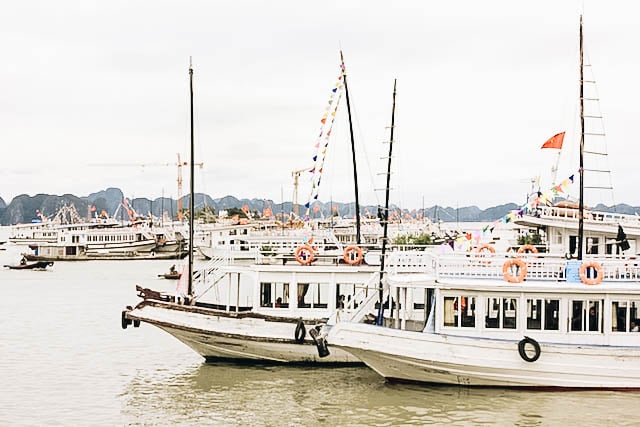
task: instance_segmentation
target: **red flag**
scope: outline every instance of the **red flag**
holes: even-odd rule
[[[562,132],[555,135],[549,139],[542,145],[541,149],[548,148],[557,149],[561,149],[562,147],[565,132]]]

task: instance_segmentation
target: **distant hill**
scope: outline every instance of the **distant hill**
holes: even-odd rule
[[[14,198],[8,205],[0,197],[0,225],[7,225],[30,222],[37,217],[37,213],[41,212],[44,216],[51,217],[64,205],[73,204],[80,215],[88,217],[93,211],[99,213],[104,210],[110,217],[118,214],[118,218],[128,219],[125,209],[119,208],[123,199],[123,192],[116,188],[108,188],[81,198],[70,193],[61,196],[40,194],[34,196],[20,195]],[[520,207],[515,202],[483,209],[473,206],[456,208],[450,207],[434,206],[424,209],[425,217],[446,222],[491,222]],[[246,206],[253,212],[261,213],[269,207],[274,215],[282,213],[288,214],[293,211],[293,202],[276,203],[272,200],[260,199],[238,199],[230,195],[213,200],[209,195],[198,193],[193,197],[196,210],[208,206],[213,208],[216,213],[221,210]],[[177,215],[177,201],[169,198],[157,198],[152,200],[145,198],[135,198],[129,202],[134,210],[141,214],[152,213],[159,218],[164,210],[173,218]],[[319,211],[312,212],[312,217],[330,216],[335,209],[342,216],[355,216],[355,203],[326,203],[318,202]],[[595,210],[631,214],[640,213],[640,208],[624,204],[613,206],[596,205]],[[361,206],[361,214],[376,215],[378,207],[373,205]],[[423,209],[402,210],[402,217],[410,216],[416,217]],[[182,198],[183,207],[189,207],[189,195]],[[299,212],[302,217],[306,210],[304,206],[299,206]],[[392,210],[399,211],[398,207],[392,206]]]

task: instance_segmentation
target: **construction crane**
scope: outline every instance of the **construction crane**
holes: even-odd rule
[[[180,153],[177,153],[177,163],[138,163],[140,164],[132,163],[99,163],[91,164],[92,166],[111,167],[121,167],[132,166],[136,167],[165,166],[177,166],[177,183],[178,187],[177,202],[178,217],[182,220],[182,181],[183,183],[182,174],[182,166],[189,166],[189,162],[183,161],[181,160]],[[195,163],[196,166],[203,168],[203,162]]]
[[[292,176],[294,179],[294,201],[293,203],[294,213],[296,217],[299,216],[298,196],[298,192],[299,178],[301,173],[304,172],[309,171],[313,168],[308,167],[310,168],[298,169],[300,170],[295,170],[292,172]]]
[[[180,154],[181,153],[177,153],[177,157],[178,161],[177,162],[178,172],[177,181],[178,189],[177,200],[177,204],[178,218],[181,220],[183,216],[182,213],[182,180],[182,166],[187,166],[190,164],[185,161],[181,161]],[[204,164],[202,162],[198,163],[194,163],[194,166],[198,166],[201,170]]]

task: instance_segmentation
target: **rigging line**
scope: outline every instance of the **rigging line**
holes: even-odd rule
[[[605,125],[601,107],[600,102],[600,96],[597,84],[596,83],[595,73],[593,67],[589,67],[590,77],[593,82],[592,87],[595,97],[594,97],[597,101],[594,102],[597,110],[596,113],[600,118],[600,127],[602,134],[602,144],[604,149],[604,153],[608,153],[608,146],[607,142]],[[613,175],[610,169],[609,159],[606,157],[606,167],[609,168],[608,175],[609,173],[609,186],[611,189],[611,201],[613,204],[614,212],[618,213],[617,212],[617,207],[615,201],[615,195],[613,183]],[[589,64],[591,64],[591,60],[588,51],[585,51],[585,55]]]

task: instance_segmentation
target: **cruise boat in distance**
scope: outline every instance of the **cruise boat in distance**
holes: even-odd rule
[[[58,231],[60,227],[72,225],[79,229],[102,228],[118,227],[122,225],[115,219],[101,216],[97,216],[88,220],[80,217],[74,205],[63,205],[52,218],[47,218],[38,211],[37,214],[38,218],[31,223],[21,224],[16,224],[10,227],[10,234],[8,239],[11,243],[23,245],[30,245],[42,243],[55,243],[58,239]]]
[[[158,244],[157,237],[144,227],[83,228],[72,224],[58,227],[56,243],[40,243],[28,246],[34,252],[22,254],[26,259],[32,261],[47,261],[110,260],[143,259],[166,259],[181,258],[185,256],[185,251],[166,252],[156,251]]]

